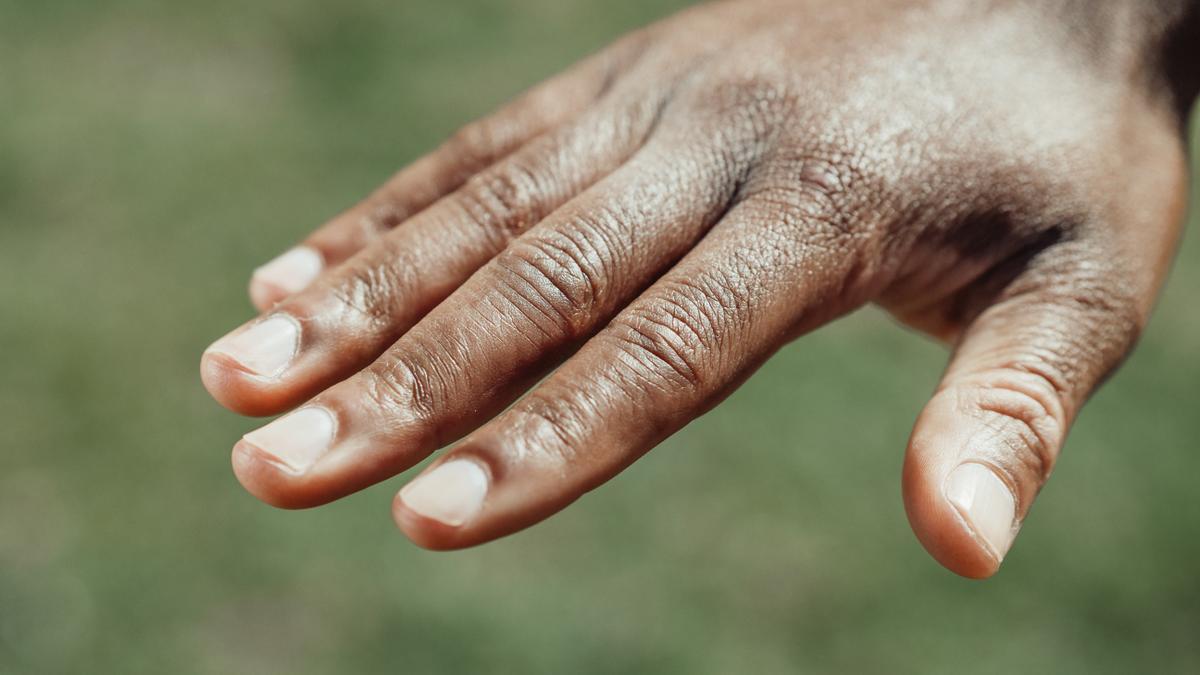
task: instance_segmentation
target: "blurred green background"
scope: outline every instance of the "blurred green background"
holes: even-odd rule
[[[242,491],[228,469],[228,448],[255,423],[219,409],[198,384],[197,358],[208,342],[251,315],[244,294],[247,273],[464,123],[621,33],[684,4],[676,0],[404,0],[287,0],[183,2],[0,0],[0,673],[479,673],[739,672],[1058,673],[1196,672],[1200,665],[1200,499],[1200,419],[1195,404],[1200,371],[1200,239],[1189,239],[1156,321],[1132,361],[1083,414],[1061,463],[1002,572],[986,584],[961,580],[932,563],[911,535],[900,504],[898,475],[906,436],[944,361],[942,349],[867,311],[789,347],[719,410],[691,426],[609,485],[540,527],[490,546],[449,555],[420,551],[395,532],[387,508],[397,480],[316,511],[284,512],[261,505]]]

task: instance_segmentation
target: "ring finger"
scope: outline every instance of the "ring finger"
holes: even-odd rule
[[[668,139],[664,135],[648,144],[627,164],[560,209],[514,243],[429,314],[368,369],[322,394],[302,409],[250,434],[234,450],[235,469],[246,488],[267,502],[288,507],[309,506],[330,501],[402,471],[498,412],[574,345],[591,334],[695,244],[724,209],[739,182],[740,167],[718,158],[708,140],[696,137]]]

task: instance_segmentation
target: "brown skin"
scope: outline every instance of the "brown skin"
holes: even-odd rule
[[[783,344],[866,303],[878,303],[903,322],[954,346],[950,368],[916,425],[904,470],[904,500],[915,532],[934,557],[960,575],[985,578],[996,571],[1000,558],[966,529],[942,493],[947,473],[965,460],[989,466],[1015,494],[1018,524],[1048,476],[1073,420],[1089,395],[1126,355],[1146,323],[1176,247],[1187,187],[1183,118],[1195,95],[1197,2],[1132,0],[1097,3],[1041,0],[890,1],[736,0],[700,6],[643,29],[464,130],[305,241],[324,255],[327,270],[307,289],[288,298],[259,283],[251,292],[261,310],[295,316],[304,330],[296,361],[277,379],[252,378],[218,353],[204,356],[203,380],[216,399],[242,414],[274,414],[314,399],[338,418],[337,445],[302,476],[285,472],[245,441],[235,448],[235,472],[249,491],[271,504],[291,508],[324,504],[402,472],[444,445],[470,434],[441,458],[470,456],[486,467],[491,486],[482,512],[457,528],[424,517],[396,499],[395,519],[415,542],[437,550],[475,545],[529,526],[563,508],[722,400]],[[512,408],[506,407],[557,366]]]

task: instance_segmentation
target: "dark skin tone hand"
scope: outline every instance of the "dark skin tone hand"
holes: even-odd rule
[[[248,490],[270,504],[294,509],[330,502],[404,471],[448,443],[454,445],[397,496],[392,510],[401,529],[419,545],[442,550],[475,545],[527,527],[566,507],[723,399],[787,342],[870,302],[953,348],[950,365],[909,440],[903,480],[905,506],[917,537],[940,563],[966,577],[988,577],[998,569],[1085,400],[1128,353],[1147,321],[1179,238],[1188,187],[1183,124],[1197,87],[1199,3],[1170,0],[845,1],[736,0],[697,7],[633,34],[462,131],[253,276],[250,295],[263,314],[208,349],[201,364],[204,382],[215,398],[237,412],[261,416],[299,409],[242,439],[233,451],[235,473]]]

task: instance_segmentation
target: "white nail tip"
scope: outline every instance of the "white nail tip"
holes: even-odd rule
[[[325,265],[319,252],[307,246],[298,246],[282,254],[255,270],[253,274],[253,280],[272,285],[289,294],[297,292],[309,285],[320,273]]]
[[[213,345],[209,351],[225,354],[251,373],[265,377],[277,376],[286,368],[296,353],[299,343],[300,330],[296,320],[284,315],[275,315],[257,323],[246,329],[223,338]]]
[[[1008,551],[1016,534],[1015,521],[1016,500],[1008,487],[992,470],[981,464],[971,462],[960,465],[948,476],[945,487],[946,497],[965,520],[975,536],[983,541],[997,559],[1002,559]]]
[[[409,484],[400,493],[401,499],[408,508],[428,518],[456,527],[465,523],[477,515],[482,508],[488,489],[488,476],[481,466],[473,460],[457,459],[442,463]]]
[[[276,458],[294,473],[303,473],[332,445],[336,424],[332,414],[325,409],[316,406],[302,408],[244,436],[245,441]]]

